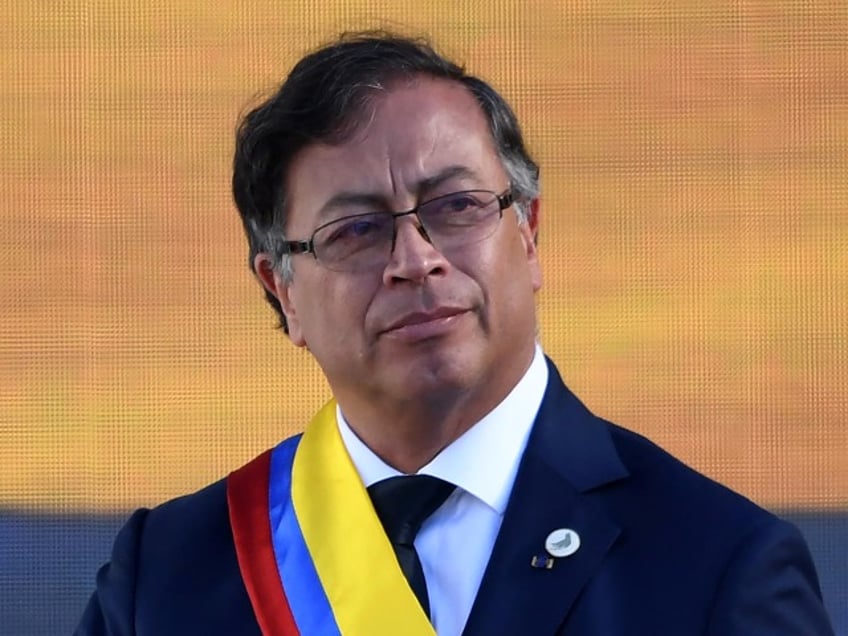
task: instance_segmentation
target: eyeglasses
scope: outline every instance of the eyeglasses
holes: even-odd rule
[[[450,193],[427,201],[410,210],[398,212],[375,212],[346,216],[319,226],[308,240],[283,241],[282,254],[311,253],[317,261],[330,270],[344,272],[354,272],[382,268],[387,265],[395,246],[397,231],[396,219],[412,214],[418,219],[418,232],[439,251],[446,253],[486,239],[494,233],[505,209],[514,203],[513,191],[509,188],[501,194],[484,190],[473,190]]]

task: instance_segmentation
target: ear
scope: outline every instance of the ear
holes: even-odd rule
[[[530,270],[533,290],[537,291],[541,288],[542,282],[541,267],[538,258],[538,232],[539,228],[541,211],[539,198],[538,197],[531,200],[526,213],[526,220],[519,225]]]
[[[276,297],[280,304],[285,318],[289,337],[296,346],[306,346],[294,301],[293,283],[285,281],[281,275],[273,267],[273,258],[267,253],[259,252],[254,259],[254,270],[258,279],[269,293]]]

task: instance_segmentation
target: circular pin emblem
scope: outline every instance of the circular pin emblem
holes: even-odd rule
[[[551,532],[546,539],[545,543],[545,547],[548,553],[554,557],[566,557],[575,553],[580,548],[580,538],[577,532],[571,529],[565,528],[560,528]]]

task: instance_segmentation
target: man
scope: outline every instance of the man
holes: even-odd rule
[[[249,238],[251,264],[292,343],[308,348],[327,377],[335,400],[323,408],[305,430],[208,489],[132,516],[116,541],[111,563],[102,569],[78,634],[461,634],[510,634],[722,636],[831,634],[806,546],[795,528],[679,463],[649,441],[594,416],[569,392],[537,344],[534,296],[542,284],[536,241],[540,220],[537,167],[528,154],[512,110],[492,88],[438,55],[426,44],[386,34],[358,34],[344,37],[300,60],[278,92],[246,117],[238,133],[233,192]]]

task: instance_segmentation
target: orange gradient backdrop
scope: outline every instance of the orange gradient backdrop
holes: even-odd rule
[[[310,356],[285,341],[246,266],[246,246],[229,191],[233,133],[239,113],[279,82],[300,54],[342,30],[376,25],[431,35],[440,48],[501,89],[516,107],[543,175],[542,251],[546,278],[539,300],[541,340],[574,390],[599,414],[646,434],[694,466],[771,508],[848,508],[848,334],[848,2],[639,2],[536,0],[397,2],[196,2],[150,0],[55,3],[7,2],[0,23],[0,206],[0,506],[57,510],[110,510],[157,503],[218,478],[297,429],[330,394]]]

